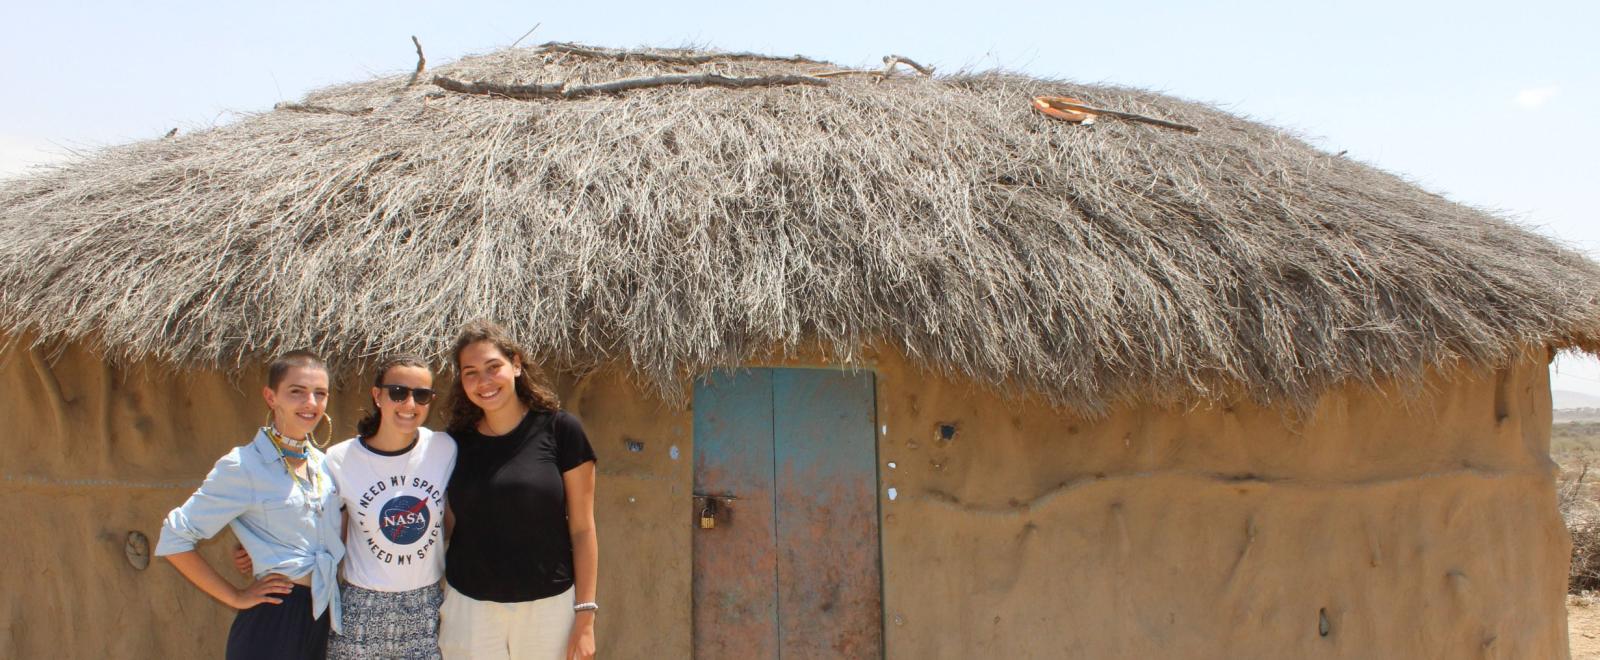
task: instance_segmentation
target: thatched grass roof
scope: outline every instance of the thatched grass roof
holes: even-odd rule
[[[283,348],[309,346],[354,360],[403,349],[439,354],[465,319],[493,317],[562,366],[623,363],[670,391],[703,368],[817,346],[846,362],[872,341],[899,347],[920,364],[1090,408],[1127,395],[1167,400],[1241,390],[1264,400],[1304,401],[1337,381],[1417,375],[1433,364],[1500,364],[1530,346],[1590,345],[1600,333],[1600,267],[1549,240],[1273,129],[1205,106],[1145,91],[989,73],[938,77],[842,75],[821,86],[663,87],[566,99],[522,100],[448,92],[427,82],[429,75],[502,83],[591,83],[665,73],[717,72],[730,76],[812,74],[838,68],[800,58],[715,57],[688,64],[537,49],[505,50],[439,67],[411,87],[406,75],[323,89],[296,108],[265,112],[213,130],[120,147],[0,187],[0,331],[47,341],[87,338],[117,357],[230,367]],[[1028,104],[1041,93],[1198,126],[1199,135],[1112,120],[1085,127],[1043,117]]]

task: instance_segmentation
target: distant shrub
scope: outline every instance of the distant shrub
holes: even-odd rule
[[[1600,590],[1600,506],[1595,500],[1593,479],[1588,476],[1592,462],[1590,456],[1581,456],[1563,467],[1557,486],[1558,508],[1564,520],[1572,540],[1572,551],[1569,569],[1569,593],[1578,594]]]

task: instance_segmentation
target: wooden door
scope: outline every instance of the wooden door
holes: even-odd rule
[[[750,369],[712,373],[697,384],[694,392],[695,518],[693,576],[695,657],[704,659],[817,658],[869,658],[882,656],[882,612],[877,499],[874,380],[872,374],[816,369]],[[714,521],[714,527],[701,528],[703,516]]]

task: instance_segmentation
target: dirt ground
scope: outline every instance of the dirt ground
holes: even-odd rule
[[[1600,601],[1568,597],[1568,622],[1570,651],[1572,660],[1600,660]]]

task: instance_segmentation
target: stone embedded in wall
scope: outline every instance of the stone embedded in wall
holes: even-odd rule
[[[148,537],[140,531],[130,531],[127,536],[124,547],[125,556],[130,565],[137,570],[143,571],[148,568],[150,561],[150,549]]]

